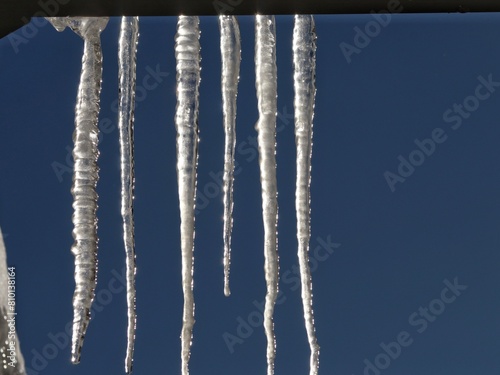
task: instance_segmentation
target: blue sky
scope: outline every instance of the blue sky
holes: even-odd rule
[[[496,374],[500,365],[499,280],[500,247],[500,126],[500,47],[498,43],[499,14],[476,15],[395,15],[377,22],[373,16],[317,16],[317,97],[314,130],[311,249],[317,334],[321,349],[321,373],[340,375],[387,375]],[[102,132],[99,186],[99,279],[93,319],[87,333],[80,366],[72,366],[65,327],[72,317],[73,274],[70,159],[76,94],[81,64],[82,40],[68,30],[60,34],[43,22],[16,32],[17,39],[0,39],[0,79],[2,90],[0,105],[0,225],[6,235],[9,264],[17,267],[18,297],[18,330],[27,366],[32,374],[122,374],[126,340],[126,299],[120,279],[124,265],[119,198],[119,155],[116,108],[117,88],[117,42],[120,19],[112,19],[102,35],[104,63],[100,124]],[[259,176],[254,127],[257,117],[254,77],[253,17],[241,17],[242,67],[238,101],[237,150],[231,298],[223,297],[222,240],[222,202],[218,180],[223,164],[223,136],[220,87],[220,58],[217,21],[213,16],[201,18],[202,72],[199,125],[201,138],[198,177],[199,194],[195,256],[196,321],[191,361],[191,374],[265,374],[265,339],[258,309],[265,294]],[[180,373],[180,335],[182,306],[179,237],[179,217],[175,163],[175,67],[174,52],[175,18],[142,18],[138,57],[138,105],[136,111],[136,221],[138,322],[134,373]],[[295,183],[291,38],[294,18],[278,16],[278,128],[279,248],[282,274],[280,303],[276,310],[277,357],[276,374],[303,374],[308,372],[308,349],[297,282],[294,195]]]

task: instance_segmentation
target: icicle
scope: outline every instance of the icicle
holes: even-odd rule
[[[6,252],[1,229],[0,230],[0,363],[0,374],[5,375],[25,375],[25,369],[24,360],[20,348],[19,340],[15,332],[13,338],[10,329],[8,320],[16,317],[15,305],[9,304],[8,294],[9,288],[9,271],[7,267]],[[11,342],[15,343],[14,358],[12,358]]]
[[[134,222],[133,206],[135,181],[134,174],[134,139],[133,135],[134,125],[135,92],[136,82],[136,53],[139,34],[139,17],[122,17],[119,41],[119,95],[120,99],[119,106],[119,122],[121,165],[121,212],[123,220],[123,233],[126,256],[127,300],[128,313],[127,348],[125,362],[125,370],[128,374],[132,371],[136,323],[136,299],[135,280],[136,266],[135,259]]]
[[[180,204],[181,229],[182,275],[182,279],[184,298],[183,325],[181,335],[181,349],[182,375],[189,375],[189,362],[194,322],[194,309],[193,282],[194,260],[193,254],[195,230],[194,231],[195,213],[196,173],[198,154],[198,91],[200,80],[200,69],[199,18],[195,16],[180,16],[178,20],[175,49],[177,77],[177,105],[175,119],[177,134],[177,162],[178,188]]]
[[[262,204],[265,242],[264,246],[265,260],[265,273],[267,288],[266,301],[264,315],[264,325],[267,338],[267,351],[268,375],[274,375],[274,364],[276,352],[273,317],[275,304],[278,292],[278,284],[279,262],[277,248],[277,222],[278,216],[276,170],[276,129],[277,95],[276,39],[275,22],[274,16],[268,16],[256,15],[255,55],[256,75],[256,84],[259,114],[259,119],[257,123],[262,193]]]
[[[64,18],[47,18],[59,32],[67,26],[84,39],[84,52],[82,60],[82,68],[75,112],[75,131],[73,135],[74,145],[73,153],[74,163],[74,170],[72,192],[74,199],[73,206],[74,210],[73,219],[74,228],[73,235],[75,241],[72,247],[72,252],[75,257],[75,278],[76,286],[73,299],[73,307],[74,311],[72,345],[72,362],[77,364],[80,360],[81,350],[86,331],[90,320],[90,309],[94,298],[97,272],[97,199],[96,186],[98,178],[98,120],[102,70],[102,56],[100,40],[100,33],[107,26],[108,18],[100,17],[68,17]]]
[[[230,293],[229,280],[230,267],[231,245],[231,235],[233,223],[232,215],[233,209],[233,196],[234,166],[236,139],[235,128],[237,87],[238,85],[241,56],[241,47],[240,32],[238,22],[236,16],[229,16],[223,15],[219,17],[219,25],[221,36],[220,44],[222,60],[222,73],[221,77],[225,138],[224,167],[224,231],[223,235],[224,243],[224,294],[229,297]]]
[[[314,18],[310,15],[296,15],[293,35],[294,83],[295,96],[294,100],[295,118],[296,151],[297,155],[296,202],[298,253],[301,282],[302,286],[301,291],[304,313],[304,319],[311,352],[310,359],[310,375],[317,375],[319,367],[319,346],[315,335],[314,318],[312,303],[312,282],[309,261],[310,221],[310,192],[311,170],[312,140],[312,130],[316,89],[315,84],[315,62],[316,40]]]

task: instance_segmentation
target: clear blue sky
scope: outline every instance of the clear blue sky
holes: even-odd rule
[[[321,375],[388,375],[497,374],[500,367],[499,275],[500,253],[500,83],[499,15],[399,15],[378,29],[372,16],[316,16],[318,39],[317,96],[314,137],[312,199],[312,251],[316,326],[321,349]],[[70,348],[65,343],[64,326],[72,319],[73,267],[71,225],[71,173],[66,171],[74,124],[74,107],[81,64],[82,40],[70,31],[58,33],[48,24],[15,32],[19,39],[0,39],[0,225],[6,234],[9,264],[17,267],[18,295],[18,330],[27,366],[33,374],[122,374],[126,340],[126,301],[119,277],[124,266],[119,199],[119,154],[116,110],[117,86],[117,41],[120,19],[112,19],[103,34],[104,63],[101,119],[102,134],[99,191],[99,268],[96,310],[87,333],[80,366],[70,365]],[[238,104],[238,142],[231,298],[223,297],[222,242],[222,204],[216,177],[223,168],[223,137],[220,85],[220,56],[216,18],[201,18],[202,74],[199,123],[201,140],[198,172],[200,193],[195,255],[196,320],[191,362],[191,374],[217,375],[224,374],[252,375],[265,373],[265,336],[259,321],[258,303],[264,299],[263,242],[258,163],[255,144],[257,112],[254,81],[253,18],[240,17],[242,37],[242,68]],[[137,72],[140,89],[136,114],[136,217],[138,326],[134,369],[136,374],[180,374],[180,335],[182,306],[179,237],[179,217],[175,163],[175,69],[174,50],[175,18],[142,18]],[[282,117],[278,121],[279,245],[283,295],[276,310],[277,358],[276,375],[308,373],[308,349],[295,273],[296,257],[294,197],[295,160],[291,45],[293,17],[278,17],[278,107]],[[340,46],[344,42],[358,48],[348,62]],[[362,41],[356,27],[374,35]],[[53,166],[66,166],[58,178]],[[230,334],[238,343],[225,343]]]

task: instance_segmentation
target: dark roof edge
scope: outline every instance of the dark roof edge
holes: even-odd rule
[[[500,2],[489,0],[162,0],[9,0],[2,0],[0,4],[0,38],[28,23],[31,17],[62,16],[146,16],[209,15],[227,14],[242,15],[267,14],[283,15],[288,14],[366,14],[376,12],[405,13],[457,13],[480,12],[500,12]]]

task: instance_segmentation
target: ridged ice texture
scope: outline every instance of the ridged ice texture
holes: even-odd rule
[[[220,42],[222,65],[221,84],[222,88],[223,108],[223,115],[225,138],[223,187],[224,193],[223,201],[224,207],[224,227],[223,231],[224,253],[224,294],[229,297],[230,293],[229,278],[230,272],[231,250],[231,238],[233,222],[232,214],[233,212],[233,189],[235,156],[236,136],[235,130],[236,112],[236,101],[237,97],[240,68],[241,54],[241,42],[239,26],[236,16],[229,16],[223,15],[219,16]]]
[[[267,288],[264,316],[264,326],[267,339],[267,351],[268,375],[273,375],[276,349],[273,318],[278,289],[279,262],[277,248],[277,221],[278,217],[276,167],[276,125],[277,103],[277,78],[276,55],[276,29],[274,16],[256,15],[255,44],[256,87],[257,93],[259,116],[257,124],[259,155],[262,191],[262,205],[264,228],[265,275]]]
[[[304,319],[311,352],[310,359],[310,375],[317,375],[319,367],[319,346],[316,338],[314,322],[311,274],[309,264],[310,220],[310,196],[311,166],[313,123],[316,87],[315,89],[315,67],[316,39],[314,19],[312,15],[296,15],[293,34],[294,89],[295,93],[294,101],[296,148],[297,157],[296,162],[297,173],[296,178],[296,203],[298,254],[301,282],[301,291],[304,313]]]
[[[181,334],[181,351],[182,375],[189,375],[189,362],[194,322],[194,306],[193,285],[194,259],[193,255],[195,231],[195,204],[198,152],[198,103],[200,76],[200,69],[199,18],[195,16],[180,16],[178,20],[175,48],[177,79],[177,104],[175,118],[175,122],[177,133],[177,167],[179,199],[180,203],[182,268],[182,281],[184,297],[183,324]]]
[[[72,249],[75,259],[75,280],[76,286],[73,299],[73,308],[74,312],[73,323],[71,358],[72,363],[79,363],[84,338],[90,319],[90,311],[95,292],[97,271],[97,198],[96,187],[99,171],[97,165],[98,153],[98,121],[102,71],[102,56],[100,40],[100,33],[107,26],[108,18],[100,17],[67,17],[63,18],[47,18],[59,32],[67,26],[84,39],[84,52],[82,60],[82,68],[75,112],[75,130],[73,136],[74,143],[73,156],[75,162],[72,188],[74,213],[72,218],[74,226],[73,232],[74,242]]]
[[[128,310],[127,346],[125,362],[125,370],[128,374],[132,371],[136,325],[136,292],[135,285],[136,263],[134,233],[134,216],[133,209],[135,178],[134,173],[134,119],[136,76],[136,55],[139,33],[139,17],[122,17],[119,44],[119,118],[118,126],[119,128],[121,171],[121,211],[123,222],[123,234],[126,256],[127,311]]]
[[[6,256],[6,251],[1,230],[0,228],[0,374],[5,375],[25,375],[25,369],[24,360],[20,349],[19,340],[16,333],[14,338],[15,344],[15,363],[14,363],[13,358],[8,358],[11,354],[10,342],[14,340],[8,335],[11,335],[7,319],[11,318],[16,315],[11,315],[13,312],[8,309],[8,274]],[[12,367],[9,363],[14,364]]]

